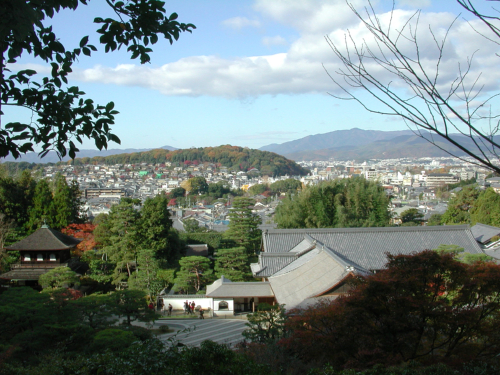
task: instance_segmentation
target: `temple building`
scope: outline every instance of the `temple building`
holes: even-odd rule
[[[0,275],[0,280],[9,282],[10,286],[29,286],[39,288],[38,281],[40,276],[57,267],[68,266],[68,262],[71,258],[71,251],[81,241],[50,228],[46,225],[44,225],[32,234],[18,242],[5,248],[8,251],[18,251],[20,254],[20,262],[11,265],[11,270]]]

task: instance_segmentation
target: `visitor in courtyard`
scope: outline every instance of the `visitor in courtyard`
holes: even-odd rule
[[[169,302],[168,309],[168,316],[171,316],[173,307],[172,306]]]
[[[200,307],[199,312],[200,316],[199,314],[199,319],[204,319],[204,311],[203,307]]]

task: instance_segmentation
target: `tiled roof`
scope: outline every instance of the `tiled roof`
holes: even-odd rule
[[[483,253],[467,224],[459,226],[404,227],[368,228],[338,228],[306,229],[279,229],[263,232],[263,254],[278,253],[285,253],[295,248],[304,241],[305,236],[309,236],[315,240],[323,244],[345,259],[356,264],[365,269],[370,270],[382,269],[387,261],[386,253],[395,254],[409,254],[427,249],[433,249],[442,244],[452,244],[460,246],[470,253]],[[268,263],[272,263],[270,259],[266,259]]]
[[[254,277],[267,277],[272,275],[287,265],[294,261],[298,257],[297,254],[291,253],[274,253],[270,254],[264,253],[259,254],[259,260],[260,270],[255,273]]]
[[[471,230],[473,235],[476,240],[477,241],[483,244],[489,242],[492,237],[500,235],[500,228],[483,224],[479,223],[475,225],[471,228]]]
[[[52,229],[42,227],[29,236],[6,248],[8,250],[42,250],[44,251],[61,250],[69,249],[77,245],[81,241],[77,239]]]
[[[269,282],[232,282],[223,276],[211,285],[207,286],[207,297],[223,298],[234,297],[270,297],[274,296]]]

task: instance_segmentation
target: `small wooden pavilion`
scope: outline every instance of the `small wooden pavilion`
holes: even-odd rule
[[[6,251],[19,251],[20,255],[20,262],[11,265],[11,270],[0,275],[0,279],[10,282],[11,285],[24,285],[34,287],[38,287],[38,280],[41,275],[56,267],[67,266],[71,256],[71,250],[81,241],[50,228],[46,225],[44,225],[29,236],[10,246],[6,247]]]

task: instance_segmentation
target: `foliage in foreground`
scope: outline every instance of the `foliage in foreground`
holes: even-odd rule
[[[500,321],[500,266],[490,262],[478,262],[467,264],[455,259],[453,254],[428,250],[414,255],[388,255],[389,260],[386,269],[367,277],[361,277],[355,281],[355,288],[347,295],[331,302],[322,302],[314,306],[295,311],[293,317],[288,320],[291,336],[282,342],[286,347],[306,362],[329,363],[336,369],[345,368],[369,368],[377,364],[388,366],[415,360],[425,363],[462,363],[467,361],[495,359],[500,350],[500,334],[498,328]]]

